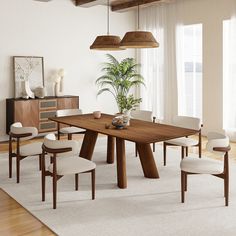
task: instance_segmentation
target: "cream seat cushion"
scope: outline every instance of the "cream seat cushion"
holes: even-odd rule
[[[74,156],[70,157],[61,157],[57,159],[57,175],[63,175],[80,173],[88,171],[95,169],[96,165],[94,162],[93,162],[77,156]],[[52,174],[53,172],[53,164],[50,164],[48,168],[48,169]]]
[[[193,139],[184,137],[180,138],[178,138],[165,141],[167,143],[179,146],[185,146],[183,147],[193,146],[198,144],[198,140]]]
[[[71,126],[73,127],[65,127],[60,129],[60,132],[64,134],[69,134],[81,132],[85,131],[86,130],[79,128],[75,127]]]
[[[187,172],[201,174],[218,174],[223,173],[223,162],[211,159],[204,157],[200,158],[196,157],[186,157],[181,161],[180,166],[181,170]]]
[[[25,144],[27,145],[22,145],[20,148],[20,155],[23,156],[32,156],[42,154],[42,142],[34,142],[36,143]]]

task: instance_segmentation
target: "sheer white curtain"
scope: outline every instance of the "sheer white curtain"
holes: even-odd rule
[[[224,52],[223,59],[224,63],[223,68],[224,73],[223,74],[223,88],[224,100],[223,104],[224,110],[223,124],[226,131],[231,138],[231,140],[236,140],[236,16],[233,16],[230,20],[224,21],[223,39],[224,43]]]
[[[178,95],[178,114],[181,115],[202,118],[202,24],[195,24],[191,25],[178,25],[176,31],[176,40],[177,46],[176,50],[177,66]]]
[[[177,114],[178,102],[177,98],[176,53],[176,26],[178,21],[179,23],[178,17],[181,7],[180,0],[179,3],[167,4],[161,4],[147,8],[141,9],[140,20],[140,28],[144,30],[151,31],[161,46],[155,49],[143,49],[138,52],[138,57],[141,64],[141,74],[144,75],[146,87],[141,88],[140,95],[142,97],[143,101],[140,106],[141,109],[152,110],[157,119],[163,120],[166,122],[171,122],[173,116]]]

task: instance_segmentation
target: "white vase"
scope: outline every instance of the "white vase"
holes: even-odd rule
[[[124,116],[123,114],[124,117],[127,121],[127,126],[131,125],[130,124],[131,114],[131,110],[127,110],[125,111],[124,112]]]
[[[35,98],[35,96],[31,89],[30,88],[29,84],[29,80],[26,80],[22,81],[23,88],[21,89],[23,90],[22,93],[22,97],[27,98]]]
[[[64,77],[61,77],[60,84],[60,90],[61,96],[65,95],[63,94],[64,88]]]
[[[61,90],[61,83],[55,83],[55,88],[54,92],[55,90],[55,95],[56,97],[63,96],[64,95],[62,91]]]

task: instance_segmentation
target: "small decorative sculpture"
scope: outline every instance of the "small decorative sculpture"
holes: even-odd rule
[[[54,83],[53,85],[54,89],[54,93],[56,97],[61,96],[65,95],[64,94],[64,85],[63,85],[65,73],[64,69],[59,69],[61,70],[57,70],[59,71],[55,73],[53,77]]]
[[[22,97],[26,99],[31,98],[35,98],[35,96],[33,92],[31,90],[29,84],[29,80],[27,79],[23,80],[22,81]]]
[[[45,87],[39,87],[34,90],[35,97],[40,98],[44,98],[46,95],[46,91]]]

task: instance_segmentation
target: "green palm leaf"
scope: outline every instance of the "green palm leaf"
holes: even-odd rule
[[[99,86],[100,90],[98,91],[97,95],[107,92],[111,93],[114,97],[117,103],[120,112],[122,112],[126,109],[134,108],[141,102],[141,98],[135,98],[133,94],[129,94],[131,88],[141,85],[145,86],[143,77],[137,71],[140,65],[135,62],[134,58],[126,58],[119,62],[115,57],[110,54],[106,54],[107,58],[108,58],[108,62],[103,63],[102,66],[103,66],[101,70],[104,74],[96,79],[95,83]]]

